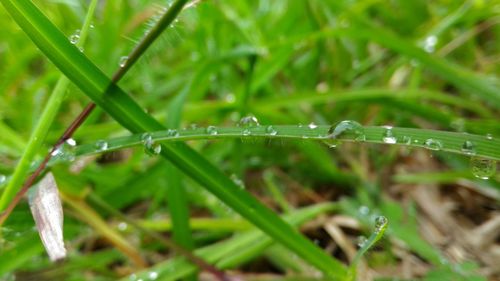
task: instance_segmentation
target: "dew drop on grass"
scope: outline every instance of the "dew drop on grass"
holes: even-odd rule
[[[492,134],[488,134],[490,133],[486,134],[486,139],[489,140],[493,140],[493,138]]]
[[[146,154],[150,156],[154,156],[160,154],[161,150],[161,144],[155,142],[153,139],[152,135],[149,133],[144,133],[141,138],[142,142],[144,146],[144,150]]]
[[[430,150],[438,151],[442,149],[442,143],[438,140],[433,139],[431,138],[432,139],[427,139],[424,143],[425,148],[429,149]]]
[[[168,129],[166,134],[167,134],[168,137],[178,137],[179,135],[178,131],[174,129]]]
[[[119,65],[120,67],[124,67],[125,66],[127,62],[129,57],[127,56],[122,56],[121,58],[120,56]]]
[[[335,147],[340,143],[339,138],[345,138],[352,139],[356,141],[365,141],[366,138],[363,126],[359,123],[355,121],[349,120],[344,120],[330,127],[327,138],[324,142],[330,147]]]
[[[474,155],[476,154],[475,145],[472,141],[466,141],[462,144],[461,151],[465,154],[470,155]]]
[[[149,272],[148,276],[149,280],[156,280],[158,277],[158,273],[154,271],[150,271],[152,272]]]
[[[318,126],[314,123],[310,123],[308,126],[308,128],[313,130],[317,128]]]
[[[278,132],[276,131],[272,125],[270,125],[266,127],[266,133],[269,135],[273,136],[277,135]]]
[[[426,52],[431,53],[435,51],[435,48],[437,44],[438,40],[438,38],[434,35],[432,35],[427,37],[426,36],[423,47]]]
[[[69,40],[71,44],[77,44],[80,38],[80,30],[76,30],[73,34],[69,36]]]
[[[403,136],[402,141],[402,143],[406,145],[410,145],[412,141],[412,138],[408,136]]]
[[[96,147],[97,151],[106,151],[108,148],[108,143],[104,140],[97,140],[95,144],[95,149]]]
[[[357,246],[360,248],[364,247],[367,242],[368,241],[366,237],[362,236],[358,236],[357,241]]]
[[[206,133],[210,135],[217,135],[218,133],[217,128],[214,126],[208,126],[206,129]]]
[[[375,233],[378,233],[383,230],[386,226],[388,222],[388,219],[384,216],[377,216],[375,220]]]
[[[239,122],[238,121],[238,126],[244,128],[251,128],[260,126],[260,125],[257,118],[255,116],[251,115],[241,118]]]
[[[366,216],[370,213],[370,211],[369,207],[362,205],[364,206],[360,206],[358,210],[358,212],[361,214],[359,215]]]
[[[0,185],[4,184],[5,182],[6,180],[7,182],[7,176],[0,174]]]
[[[473,174],[476,178],[484,179],[488,179],[496,173],[497,168],[497,164],[495,160],[478,157],[471,157],[470,164],[471,170]]]
[[[382,141],[387,144],[395,144],[397,141],[393,134],[392,127],[393,126],[384,126],[384,130],[382,138]]]

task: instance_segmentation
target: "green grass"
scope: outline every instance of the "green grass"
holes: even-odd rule
[[[0,23],[8,33],[0,42],[0,94],[0,210],[6,207],[25,179],[70,122],[90,100],[99,106],[74,135],[78,147],[49,162],[49,169],[55,174],[65,206],[65,238],[71,257],[63,264],[50,264],[37,237],[26,204],[21,203],[0,230],[0,279],[42,274],[49,279],[79,280],[83,275],[94,280],[139,279],[196,280],[198,271],[155,233],[172,232],[173,241],[214,265],[249,280],[260,280],[260,273],[273,272],[272,280],[345,280],[362,275],[365,265],[375,272],[380,268],[400,267],[399,252],[420,260],[429,270],[423,273],[424,279],[477,280],[476,267],[488,273],[488,263],[476,256],[454,263],[429,237],[420,238],[421,224],[429,218],[412,200],[413,186],[438,186],[448,201],[463,195],[464,186],[487,199],[474,201],[477,216],[467,210],[456,220],[475,227],[485,222],[491,210],[483,206],[498,206],[499,179],[494,164],[500,159],[499,30],[497,1],[437,1],[430,3],[415,1],[376,2],[372,1],[203,1],[185,6],[187,1],[174,1],[165,7],[149,1],[99,2],[95,10],[82,1],[32,2],[1,0]],[[338,226],[355,255],[327,231],[338,216],[358,222],[355,227]],[[382,215],[389,220],[387,231],[373,233],[375,217]],[[82,28],[79,45],[88,33],[86,45],[74,46],[67,38]],[[255,115],[260,125],[237,125],[241,117]],[[356,250],[356,236],[370,236],[370,242]],[[341,120],[355,120],[359,125],[336,127]],[[129,57],[123,68],[119,66],[122,56]],[[158,21],[164,9],[169,11]]]

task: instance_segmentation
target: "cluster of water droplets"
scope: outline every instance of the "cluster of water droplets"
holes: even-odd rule
[[[363,126],[359,123],[355,121],[349,120],[344,120],[330,127],[328,132],[327,139],[323,140],[323,142],[332,148],[337,146],[340,142],[340,138],[345,138],[352,139],[356,141],[365,141],[366,137]]]
[[[388,223],[388,219],[384,216],[380,215],[381,216],[376,216],[374,219],[374,224],[375,222],[373,234],[377,235],[382,232],[384,232],[387,227]],[[364,236],[358,236],[357,240],[357,244],[359,248],[361,248],[365,246],[370,241]],[[359,211],[365,213],[365,215],[368,215],[369,211],[368,207],[364,206],[362,206]],[[363,207],[367,209],[362,210]]]
[[[151,156],[159,155],[161,152],[161,144],[154,141],[153,136],[149,133],[145,133],[141,136],[141,140],[143,144],[145,153]]]

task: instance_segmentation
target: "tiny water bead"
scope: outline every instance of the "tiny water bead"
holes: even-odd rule
[[[260,126],[258,119],[255,116],[251,115],[250,116],[246,116],[240,119],[239,123],[238,121],[238,126],[244,128],[249,128],[256,127]]]
[[[266,127],[266,134],[273,136],[277,135],[278,132],[276,131],[272,125],[270,125]]]
[[[77,44],[80,38],[80,30],[76,30],[73,34],[69,36],[69,40],[71,44]]]
[[[435,35],[431,35],[431,36],[426,37],[424,42],[423,47],[426,52],[431,53],[435,51],[435,48],[437,44],[438,40],[438,39]]]
[[[120,67],[124,67],[125,66],[127,62],[129,57],[127,56],[122,56],[121,58],[120,56],[119,65]]]
[[[104,151],[108,149],[108,145],[107,141],[103,140],[97,140],[95,144],[95,149],[96,147],[97,151]]]
[[[411,145],[412,139],[410,136],[403,136],[402,141],[403,144],[407,145]]]
[[[154,156],[160,154],[161,150],[161,144],[155,142],[153,139],[152,135],[149,133],[144,133],[141,138],[144,148],[145,153],[149,155],[150,156]]]
[[[51,156],[58,159],[65,161],[74,161],[76,157],[75,154],[76,142],[74,139],[70,138],[63,143],[53,151],[51,152]]]
[[[7,178],[5,175],[1,174],[0,175],[0,185],[4,184],[6,182]]]
[[[382,138],[382,141],[387,144],[394,144],[397,142],[396,137],[394,137],[392,129],[392,126],[384,126],[384,130]]]
[[[443,148],[442,143],[438,140],[437,140],[430,138],[431,139],[427,139],[424,143],[425,148],[429,149],[430,150],[438,151],[442,149]]]
[[[309,129],[313,130],[317,128],[318,126],[314,123],[310,123],[308,126]]]
[[[166,133],[168,137],[178,137],[179,135],[178,131],[174,129],[168,129]]]
[[[466,141],[462,144],[461,151],[465,154],[470,155],[474,155],[476,154],[475,145],[472,141]]]
[[[368,241],[366,237],[362,236],[358,236],[357,241],[357,246],[360,248],[364,247]]]
[[[489,140],[493,140],[493,138],[492,134],[488,134],[490,133],[486,134],[486,139]]]
[[[210,135],[217,135],[218,133],[217,128],[214,126],[208,126],[206,129],[206,133]]]
[[[349,120],[344,120],[330,127],[327,138],[324,142],[331,147],[336,147],[339,143],[339,139],[342,138],[352,139],[356,141],[365,141],[366,138],[363,126],[359,123],[355,121]]]
[[[484,179],[488,179],[493,176],[496,172],[497,168],[497,163],[495,160],[478,157],[473,156],[472,158],[471,156],[470,164],[471,170],[473,174],[476,178]]]
[[[149,272],[148,276],[149,280],[156,280],[158,277],[158,273],[154,271],[150,271],[152,272]]]

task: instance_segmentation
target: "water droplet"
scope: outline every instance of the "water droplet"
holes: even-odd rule
[[[392,130],[392,126],[384,126],[384,130],[383,134],[382,141],[387,144],[394,144],[397,142],[396,137],[394,137]]]
[[[430,150],[438,151],[442,149],[442,143],[440,141],[433,139],[427,139],[424,143],[425,148],[429,149]]]
[[[273,136],[277,135],[278,132],[276,131],[272,125],[270,125],[266,127],[266,133],[269,135]]]
[[[238,177],[236,174],[231,174],[230,178],[236,185],[242,189],[245,189],[245,186],[243,181],[239,178]]]
[[[120,222],[117,227],[120,231],[124,231],[127,230],[128,226],[129,225],[125,222]]]
[[[148,275],[149,279],[150,280],[156,280],[158,277],[158,273],[154,271],[151,271],[151,273],[150,271]]]
[[[245,129],[242,131],[242,135],[245,136],[247,136],[251,135],[251,131],[249,129]]]
[[[122,56],[121,58],[120,56],[119,65],[120,67],[124,67],[125,66],[127,62],[129,57],[127,56]]]
[[[68,144],[68,145],[73,147],[77,145],[75,144],[77,144],[75,140],[71,138],[70,138],[66,140],[66,144]]]
[[[431,53],[435,51],[435,48],[437,44],[438,40],[438,39],[435,35],[431,35],[431,36],[426,37],[424,42],[423,47],[426,52]]]
[[[96,147],[97,151],[104,151],[108,149],[108,143],[104,140],[97,140],[95,144],[95,149]]]
[[[1,185],[6,182],[7,178],[5,175],[1,174],[0,175],[0,185]]]
[[[208,126],[206,129],[206,133],[210,135],[217,135],[218,133],[217,128],[214,126]]]
[[[331,147],[336,147],[339,143],[339,138],[345,138],[352,139],[356,141],[363,141],[367,138],[364,133],[364,129],[362,125],[355,121],[349,120],[344,120],[330,127],[327,138],[324,142]]]
[[[141,138],[144,148],[145,153],[149,155],[150,156],[154,156],[160,154],[161,150],[161,144],[155,142],[153,139],[152,135],[149,133],[144,133]]]
[[[492,134],[488,133],[487,135],[486,133],[486,139],[491,140],[493,140],[493,138]]]
[[[76,30],[73,34],[69,36],[70,43],[73,44],[77,44],[80,38],[80,30]]]
[[[260,126],[260,125],[257,118],[255,116],[249,115],[251,116],[246,116],[240,119],[239,123],[238,121],[238,126],[244,128],[249,128],[256,127]]]
[[[357,244],[359,248],[360,248],[364,247],[367,242],[368,241],[366,237],[362,236],[358,236],[357,240]]]
[[[481,179],[488,179],[496,173],[497,165],[496,161],[495,160],[478,157],[471,157],[470,164],[471,169],[474,176]]]
[[[412,138],[408,136],[403,136],[402,141],[402,143],[406,145],[410,145],[412,141]]]
[[[309,129],[316,129],[318,126],[316,124],[312,123],[311,122],[308,126]]]
[[[473,142],[469,141],[465,141],[462,145],[461,150],[464,154],[470,155],[474,155],[476,154],[475,145]]]
[[[359,215],[365,216],[369,214],[370,213],[370,209],[366,206],[362,205],[364,206],[360,206],[358,210],[358,212],[361,214]]]
[[[388,220],[385,216],[379,216],[375,218],[375,232],[378,233],[384,229],[387,226]]]
[[[170,137],[178,137],[179,135],[178,131],[174,129],[168,129],[167,132],[167,136]]]

